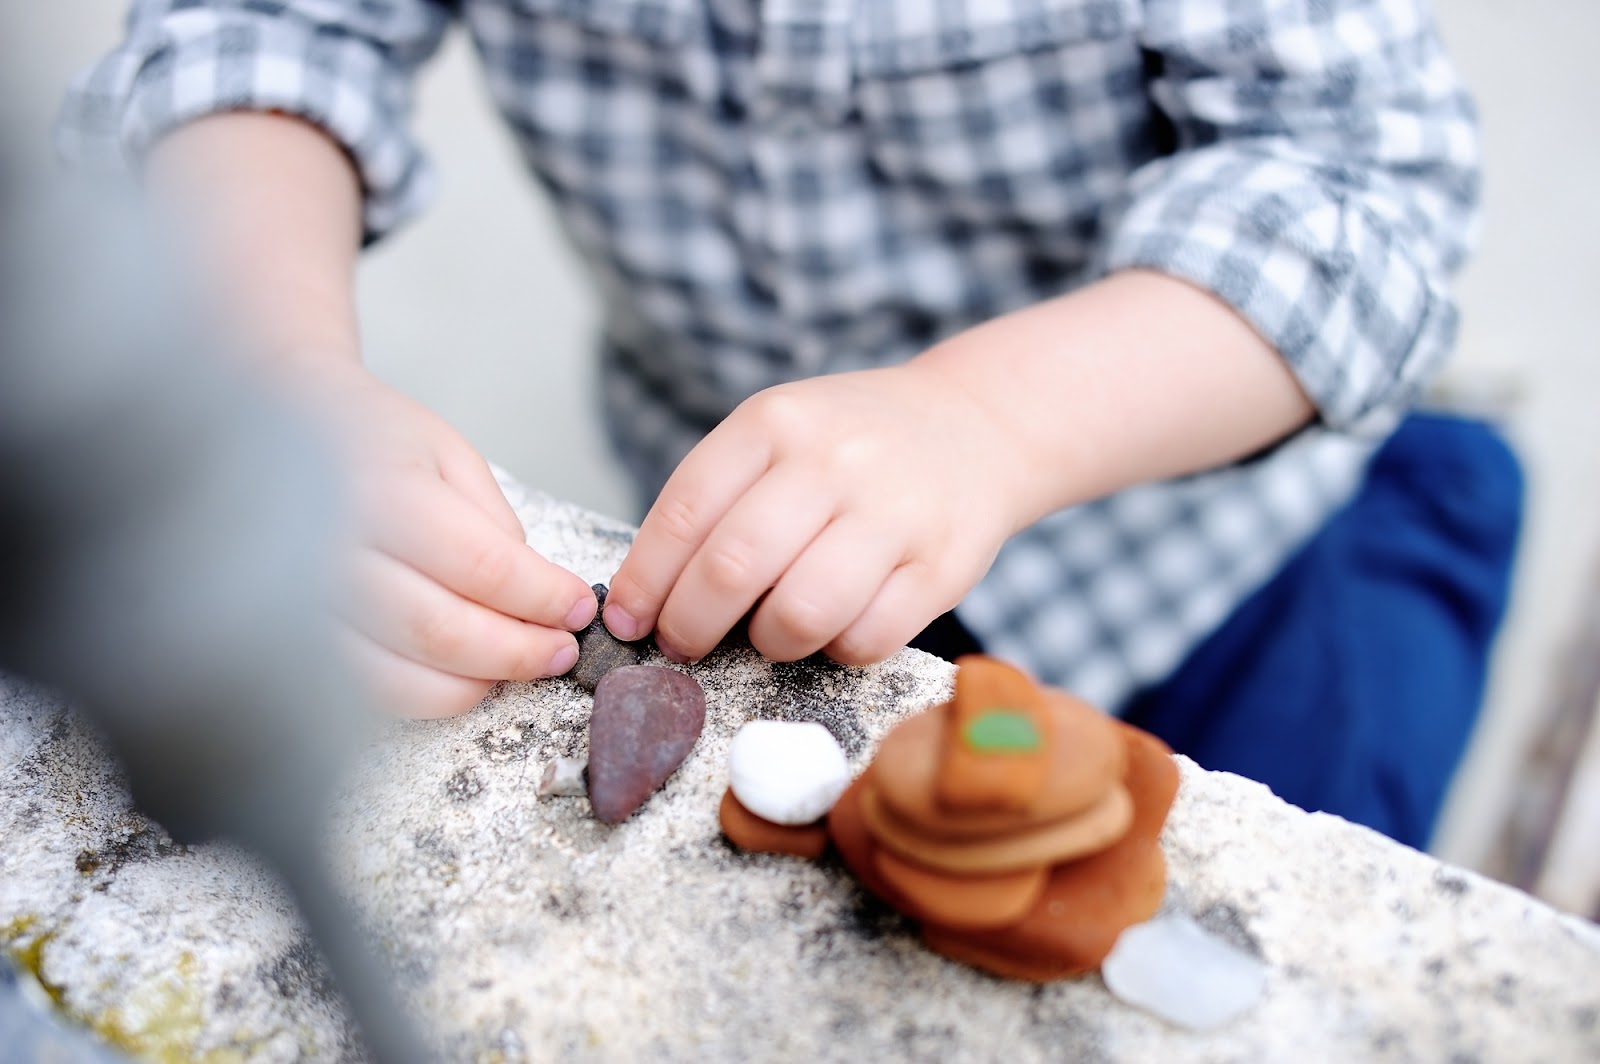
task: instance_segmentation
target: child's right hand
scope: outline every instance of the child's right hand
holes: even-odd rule
[[[359,535],[347,572],[353,584],[345,631],[358,668],[382,708],[411,717],[441,717],[471,710],[498,679],[524,680],[564,673],[576,662],[577,646],[572,631],[586,626],[596,611],[595,595],[580,578],[544,559],[525,544],[523,527],[497,485],[484,459],[444,420],[355,365],[336,360],[316,369],[311,384],[318,403],[329,403],[344,434]]]

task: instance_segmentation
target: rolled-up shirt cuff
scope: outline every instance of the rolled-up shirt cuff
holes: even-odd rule
[[[359,37],[301,24],[291,19],[202,10],[170,14],[152,27],[138,31],[118,50],[79,77],[68,93],[59,130],[59,149],[68,162],[96,170],[138,168],[153,144],[176,127],[210,114],[243,110],[285,113],[313,123],[341,145],[357,169],[363,189],[363,223],[368,241],[379,238],[417,213],[432,194],[433,174],[406,129],[409,86],[404,75],[389,68],[379,50]]]
[[[1241,315],[1281,354],[1328,427],[1355,435],[1379,437],[1391,430],[1447,355],[1455,332],[1456,312],[1441,279],[1420,268],[1391,227],[1356,199],[1333,195],[1292,162],[1213,149],[1154,163],[1139,177],[1131,206],[1112,228],[1103,255],[1105,272],[1142,267],[1175,276],[1214,294]]]

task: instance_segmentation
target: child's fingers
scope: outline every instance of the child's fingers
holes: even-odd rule
[[[822,649],[846,631],[876,597],[888,577],[905,558],[899,538],[884,534],[882,527],[849,513],[835,520],[819,534],[778,581],[755,612],[748,629],[752,645],[766,657],[780,661],[798,660]]]
[[[670,657],[694,662],[712,650],[770,588],[834,516],[835,493],[821,484],[810,470],[784,463],[760,479],[728,510],[685,566],[661,610],[656,626],[656,644]]]
[[[526,542],[526,531],[493,475],[485,459],[463,441],[459,448],[442,448],[439,458],[439,467],[444,480],[477,506],[498,526],[521,542]]]
[[[518,536],[514,538],[480,510],[464,501],[451,487],[430,478],[412,477],[389,485],[386,511],[406,518],[379,522],[368,532],[374,546],[465,598],[512,617],[553,628],[580,629],[593,618],[595,594],[579,577],[541,557]]]
[[[689,561],[732,506],[766,470],[771,456],[766,444],[729,421],[712,433],[683,460],[646,516],[626,558],[610,583],[604,616],[607,627],[619,640],[641,639],[656,627],[658,616]]]
[[[461,677],[429,668],[399,655],[352,628],[342,627],[338,636],[348,657],[378,709],[393,715],[415,719],[434,719],[462,714],[474,708],[493,686],[492,682]]]
[[[406,658],[441,671],[477,680],[532,679],[564,673],[577,661],[576,639],[567,631],[522,622],[458,596],[409,567],[384,554],[369,550],[358,555],[353,564],[355,578],[365,607],[356,618],[356,625],[377,643]]]
[[[825,653],[834,660],[846,665],[867,665],[883,660],[904,647],[934,618],[954,607],[960,595],[950,596],[924,562],[912,561],[901,565],[891,573],[872,601],[857,619],[825,648]]]

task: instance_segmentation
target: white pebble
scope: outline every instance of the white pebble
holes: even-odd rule
[[[752,814],[778,824],[799,825],[812,823],[827,813],[850,782],[849,767],[841,747],[824,726],[811,722],[751,721],[744,724],[731,743],[729,754],[730,785],[737,800]]]
[[[1266,967],[1263,962],[1210,933],[1182,912],[1169,912],[1124,930],[1100,968],[1106,985],[1122,1001],[1148,1011],[1176,1025],[1195,1030],[1213,1029],[1239,1016],[1256,1004],[1265,991]]]

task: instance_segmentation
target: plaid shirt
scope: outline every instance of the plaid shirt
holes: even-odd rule
[[[1472,231],[1478,179],[1475,117],[1420,0],[431,0],[136,0],[126,43],[76,83],[61,132],[68,157],[126,163],[176,123],[219,109],[270,108],[305,116],[343,142],[364,177],[368,234],[377,238],[423,205],[432,182],[405,124],[414,73],[459,15],[481,52],[493,96],[598,279],[606,299],[605,404],[615,445],[649,499],[689,448],[744,397],[781,381],[904,360],[944,336],[1130,266],[1163,270],[1217,293],[1277,347],[1319,409],[1318,422],[1271,451],[1225,469],[1134,489],[1053,515],[1012,539],[959,612],[987,648],[1108,707],[1168,673],[1352,493],[1369,454],[1448,352],[1455,320],[1447,285]]]

